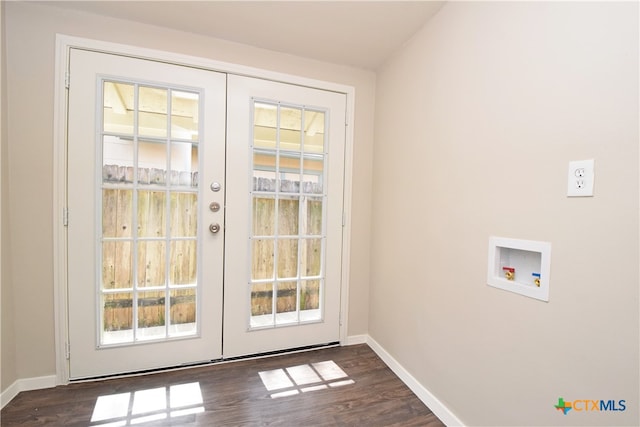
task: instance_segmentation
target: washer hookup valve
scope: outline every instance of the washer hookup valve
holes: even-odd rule
[[[540,277],[541,277],[540,273],[535,273],[535,272],[531,274],[534,278],[534,284],[538,287],[540,287],[540,282],[541,284]]]
[[[509,267],[503,267],[502,269],[505,273],[505,278],[508,280],[513,281],[515,278],[515,268]]]

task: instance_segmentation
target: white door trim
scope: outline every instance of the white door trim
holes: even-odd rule
[[[56,384],[66,384],[69,380],[69,368],[67,356],[70,347],[68,343],[67,265],[68,263],[65,218],[67,187],[66,182],[67,160],[66,144],[67,122],[67,73],[70,48],[76,48],[123,55],[152,60],[156,60],[231,74],[241,75],[342,93],[347,96],[345,139],[344,214],[341,300],[340,340],[342,345],[347,345],[350,259],[350,246],[353,152],[353,132],[355,87],[328,82],[198,57],[127,45],[57,34],[56,39],[54,102],[53,167],[53,235],[55,343],[56,357]]]

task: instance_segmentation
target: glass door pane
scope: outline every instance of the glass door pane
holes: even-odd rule
[[[324,278],[323,256],[325,249],[325,212],[323,208],[327,196],[324,191],[325,173],[325,112],[299,106],[267,101],[254,101],[253,106],[252,170],[253,180],[250,205],[252,209],[250,295],[250,329],[269,328],[322,320],[322,298]]]
[[[99,305],[100,321],[100,345],[128,344],[197,335],[197,310],[199,293],[198,272],[198,167],[198,113],[200,106],[200,93],[166,87],[145,85],[135,82],[105,80],[102,85],[103,117],[101,130],[102,138],[102,235],[99,247],[102,261]]]

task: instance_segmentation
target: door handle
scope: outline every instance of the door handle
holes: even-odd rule
[[[209,225],[209,229],[211,233],[215,234],[219,232],[220,230],[220,225],[217,223],[213,223]]]

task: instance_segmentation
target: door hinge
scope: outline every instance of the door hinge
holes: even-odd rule
[[[66,71],[65,74],[65,88],[68,89],[69,89],[70,85],[70,75],[69,71]]]
[[[70,360],[70,345],[67,341],[65,344],[65,356],[66,360]]]
[[[63,224],[65,227],[68,226],[69,220],[69,212],[68,208],[64,208],[63,211]]]
[[[346,225],[346,212],[343,212],[342,215],[342,227],[345,227]]]

